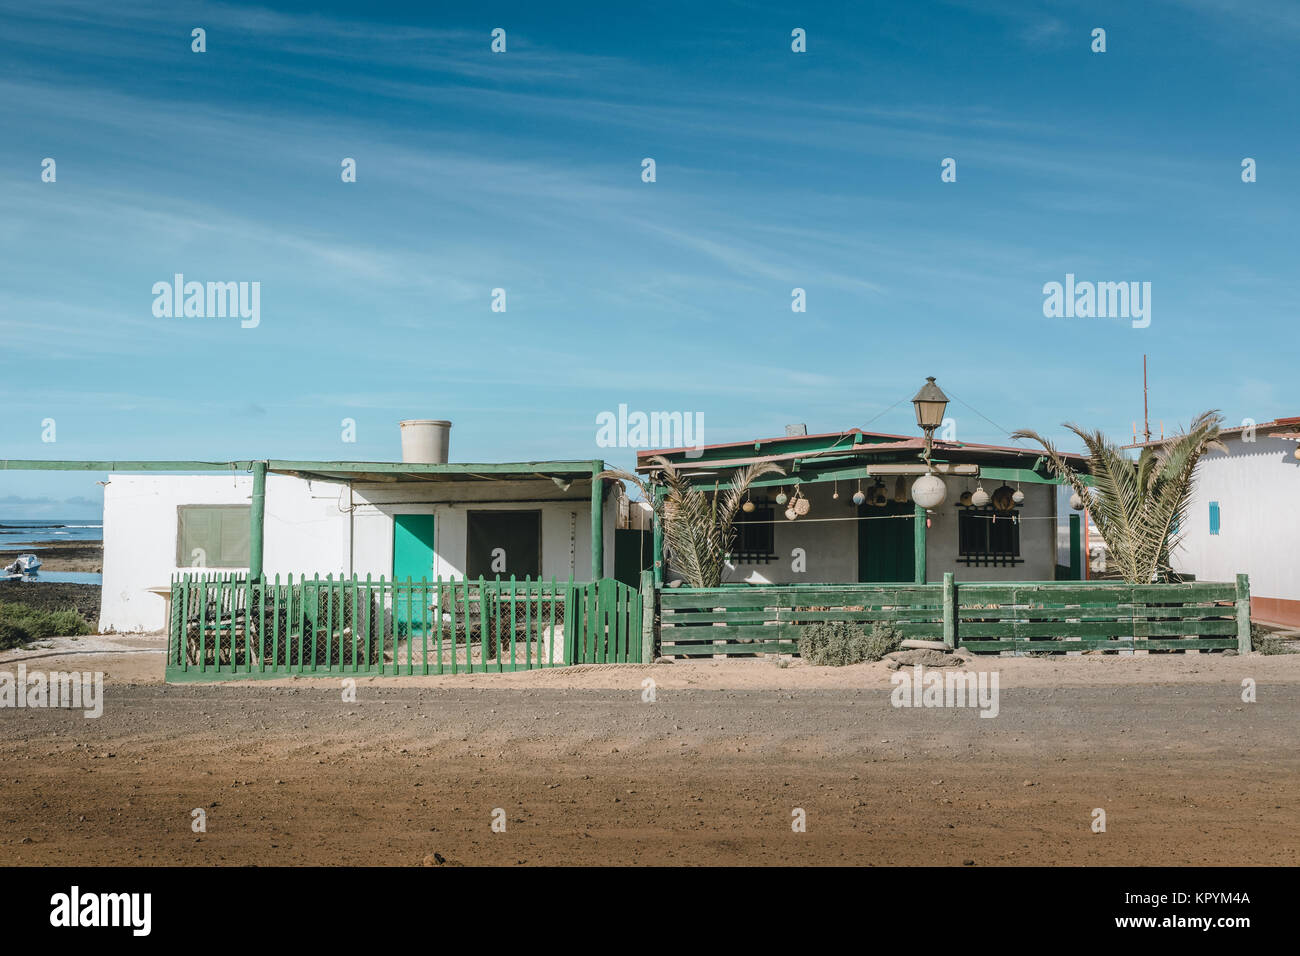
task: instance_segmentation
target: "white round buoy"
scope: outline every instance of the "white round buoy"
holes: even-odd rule
[[[911,486],[911,497],[914,503],[924,508],[934,508],[943,503],[946,495],[946,486],[942,479],[936,475],[929,474],[920,476]]]

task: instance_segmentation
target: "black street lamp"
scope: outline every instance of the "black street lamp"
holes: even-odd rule
[[[912,400],[914,407],[918,426],[924,431],[925,437],[924,451],[922,456],[928,466],[930,461],[933,433],[943,422],[945,410],[949,399],[935,383],[935,377],[930,376]]]

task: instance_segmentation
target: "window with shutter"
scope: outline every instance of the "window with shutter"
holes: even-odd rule
[[[187,505],[178,507],[177,567],[245,568],[249,566],[250,544],[250,507],[246,505],[216,506]]]

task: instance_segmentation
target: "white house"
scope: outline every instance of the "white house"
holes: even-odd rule
[[[618,483],[594,478],[605,467],[602,461],[558,461],[482,464],[448,463],[444,461],[342,462],[272,460],[222,463],[146,462],[116,463],[105,489],[103,582],[100,627],[105,632],[158,630],[165,626],[165,595],[173,574],[198,570],[293,575],[398,579],[503,577],[590,580],[610,574],[618,503],[609,490]],[[158,470],[185,471],[184,465],[219,474],[157,474]]]
[[[957,581],[1048,580],[1057,579],[1057,480],[1051,476],[1041,453],[1032,449],[933,440],[932,469],[944,483],[943,501],[926,508],[912,501],[912,484],[928,469],[920,457],[925,445],[922,438],[861,431],[808,435],[796,425],[791,434],[694,448],[661,449],[638,453],[637,471],[651,478],[656,472],[655,456],[665,457],[701,490],[725,489],[734,471],[755,462],[773,462],[786,474],[765,476],[752,484],[747,508],[738,515],[736,539],[726,571],[726,582],[759,584],[935,581],[952,571]],[[1079,578],[1083,575],[1078,534],[1070,565],[1060,576]],[[1086,471],[1085,458],[1065,455],[1079,470]],[[670,585],[674,577],[669,555],[664,578]]]
[[[1201,459],[1195,475],[1192,500],[1182,535],[1182,546],[1174,553],[1175,568],[1203,580],[1232,580],[1239,571],[1249,575],[1253,619],[1300,628],[1300,415],[1226,430],[1221,435],[1231,454],[1209,453]]]

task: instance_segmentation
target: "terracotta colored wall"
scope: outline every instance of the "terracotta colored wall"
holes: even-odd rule
[[[1253,620],[1300,628],[1300,600],[1296,600],[1262,597],[1251,595],[1251,612]]]

